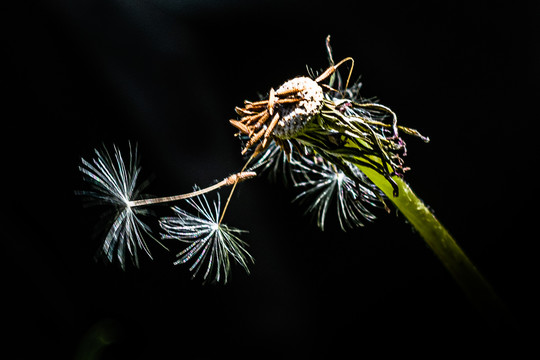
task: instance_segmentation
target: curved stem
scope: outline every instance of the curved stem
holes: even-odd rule
[[[213,185],[206,188],[195,191],[190,193],[164,197],[136,200],[127,202],[129,207],[134,207],[154,204],[167,202],[171,202],[189,198],[207,193],[215,190],[221,187],[233,185],[236,186],[237,183],[250,178],[256,176],[256,172],[246,172],[242,171],[242,172],[232,175]]]

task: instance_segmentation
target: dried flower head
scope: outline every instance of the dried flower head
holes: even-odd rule
[[[145,215],[145,210],[131,207],[131,203],[138,195],[140,190],[137,183],[140,170],[138,163],[137,148],[132,149],[130,144],[129,161],[126,165],[121,153],[115,145],[113,158],[105,147],[101,151],[95,150],[96,157],[90,162],[82,159],[82,164],[79,168],[83,175],[84,180],[90,183],[92,190],[79,192],[79,194],[87,196],[95,203],[113,206],[114,216],[111,225],[107,232],[102,248],[102,252],[110,262],[114,261],[115,254],[121,266],[125,268],[126,257],[130,256],[138,267],[138,249],[142,249],[151,258],[150,252],[144,240],[144,235],[151,235],[151,230],[145,223],[140,220],[139,215]]]
[[[287,94],[295,94],[295,98],[299,99],[299,101],[290,103],[284,103],[279,106],[280,117],[276,126],[273,132],[274,136],[280,139],[287,139],[292,138],[302,130],[309,120],[311,120],[320,110],[322,106],[324,97],[322,88],[312,79],[305,77],[297,77],[282,84],[276,91],[276,93],[286,98]]]
[[[286,82],[276,90],[270,89],[268,99],[255,102],[245,101],[244,107],[237,107],[236,112],[242,117],[238,120],[230,120],[231,124],[238,129],[239,133],[250,138],[242,152],[244,154],[252,147],[256,145],[254,156],[263,152],[273,140],[289,157],[294,148],[300,149],[307,148],[307,153],[316,153],[346,173],[350,169],[350,164],[369,167],[385,177],[394,188],[394,196],[398,196],[398,187],[392,176],[402,176],[407,169],[401,157],[405,154],[405,141],[399,136],[403,133],[419,137],[427,142],[428,138],[421,135],[416,130],[397,125],[397,116],[390,108],[377,103],[364,101],[348,90],[350,73],[343,87],[337,68],[347,62],[354,64],[353,58],[346,58],[335,65],[332,58],[328,39],[327,44],[330,66],[314,79],[298,77]],[[332,87],[337,77],[339,81],[337,90]],[[327,79],[330,84],[324,84]]]
[[[177,239],[190,245],[177,255],[178,259],[174,264],[182,264],[194,260],[190,268],[194,278],[205,265],[204,281],[210,278],[214,281],[226,283],[231,269],[231,258],[238,263],[249,273],[248,262],[254,260],[245,248],[246,244],[236,235],[244,231],[220,223],[221,211],[219,192],[217,202],[213,202],[212,208],[204,195],[188,199],[188,203],[197,211],[197,215],[193,215],[178,207],[172,208],[176,215],[175,217],[165,217],[160,220],[160,225],[164,231],[161,238],[168,239]]]

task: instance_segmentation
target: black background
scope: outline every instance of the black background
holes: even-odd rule
[[[482,355],[526,348],[533,318],[536,258],[534,254],[537,186],[535,150],[539,75],[538,8],[530,3],[486,1],[428,2],[345,2],[106,0],[25,2],[2,9],[2,126],[2,171],[3,319],[5,352],[25,357],[32,353],[67,359],[89,353],[100,337],[112,342],[98,354],[104,359],[284,355],[365,357],[369,354],[424,354],[434,358],[447,353]],[[96,232],[101,210],[85,207],[73,192],[84,187],[78,169],[81,157],[90,158],[96,146],[117,144],[126,152],[128,140],[139,144],[144,179],[151,179],[148,194],[167,195],[189,191],[194,183],[204,186],[241,169],[240,145],[227,119],[235,116],[234,107],[297,75],[306,74],[305,65],[321,70],[327,66],[324,38],[331,33],[335,59],[355,57],[355,76],[362,75],[364,97],[374,96],[397,112],[402,124],[418,129],[433,140],[428,144],[408,138],[408,182],[445,225],[507,305],[518,325],[490,326],[469,303],[442,265],[400,215],[378,212],[378,221],[358,230],[342,233],[333,213],[322,233],[299,205],[290,203],[296,191],[262,177],[240,185],[225,221],[250,233],[244,236],[256,261],[249,276],[237,266],[228,285],[201,285],[200,279],[191,280],[187,267],[171,265],[180,244],[170,243],[170,254],[150,241],[154,261],[143,259],[140,269],[131,266],[124,272],[117,266],[94,261],[101,239]],[[157,207],[157,215],[168,214],[167,207]]]

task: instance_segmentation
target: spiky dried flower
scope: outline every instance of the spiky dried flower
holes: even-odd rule
[[[255,102],[245,101],[244,107],[237,107],[236,112],[242,117],[238,120],[230,120],[231,124],[239,130],[239,134],[250,137],[241,153],[245,154],[253,146],[255,156],[263,151],[274,141],[289,157],[294,148],[301,149],[306,148],[308,153],[316,153],[346,173],[351,165],[368,167],[383,175],[393,188],[394,196],[398,196],[398,186],[392,176],[402,176],[407,169],[401,157],[405,154],[405,143],[401,137],[403,133],[418,137],[427,142],[428,138],[421,135],[418,131],[397,124],[397,116],[390,108],[375,102],[364,101],[348,89],[350,74],[344,86],[338,80],[338,89],[333,88],[335,79],[339,77],[338,68],[347,62],[354,64],[354,60],[349,57],[334,65],[328,39],[327,48],[331,66],[313,79],[301,76],[287,81],[276,89],[270,89],[268,99]],[[385,121],[388,116],[391,120]]]
[[[399,188],[393,177],[401,177],[407,169],[401,156],[406,156],[406,149],[402,134],[414,135],[428,143],[428,138],[421,135],[418,131],[397,124],[397,116],[391,109],[376,102],[364,99],[359,94],[361,82],[348,87],[354,61],[351,57],[334,64],[328,37],[326,42],[330,66],[319,75],[310,74],[312,78],[300,76],[287,81],[276,89],[270,89],[268,99],[255,102],[245,101],[243,107],[237,107],[235,112],[242,117],[238,120],[229,120],[239,131],[238,136],[248,139],[242,153],[255,149],[248,162],[255,158],[255,163],[251,169],[261,168],[269,171],[274,178],[281,169],[285,179],[292,178],[294,185],[304,188],[296,200],[313,199],[307,210],[316,214],[319,227],[323,228],[331,198],[336,196],[338,207],[338,218],[342,229],[363,226],[363,219],[370,221],[375,217],[367,208],[374,205],[386,207],[382,194],[357,167],[367,167],[382,175],[392,186],[394,196],[398,196]],[[346,82],[342,81],[338,68],[348,61],[351,66]],[[303,174],[304,180],[297,181],[297,174]]]
[[[246,244],[236,235],[245,231],[230,227],[221,223],[221,204],[218,192],[217,202],[214,201],[212,208],[204,195],[186,200],[198,213],[194,215],[176,206],[172,208],[176,215],[175,217],[165,217],[160,220],[160,226],[166,232],[162,234],[162,239],[174,239],[190,244],[184,250],[177,254],[178,259],[174,264],[182,264],[194,260],[190,267],[190,271],[193,271],[194,278],[202,268],[206,267],[203,277],[205,281],[209,279],[213,281],[226,283],[231,269],[231,258],[239,264],[249,273],[248,262],[254,262],[252,257],[245,248]]]
[[[100,151],[95,148],[95,157],[90,161],[81,158],[82,164],[79,168],[83,175],[84,180],[90,184],[92,191],[80,191],[79,194],[86,196],[94,203],[112,206],[114,215],[102,246],[101,251],[109,261],[113,263],[115,256],[123,269],[126,264],[126,257],[130,257],[137,267],[139,263],[138,254],[139,249],[143,250],[145,254],[151,258],[151,254],[144,240],[145,235],[151,235],[151,229],[138,216],[146,214],[146,210],[130,206],[139,193],[138,178],[141,169],[138,164],[137,147],[132,148],[130,143],[129,160],[126,164],[119,149],[115,145],[113,157],[105,147]]]

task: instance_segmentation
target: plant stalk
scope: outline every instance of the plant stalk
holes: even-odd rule
[[[206,188],[195,191],[190,193],[156,198],[145,199],[130,201],[126,204],[130,207],[134,207],[157,204],[160,203],[171,202],[186,199],[204,194],[215,190],[224,186],[236,185],[238,183],[256,176],[256,172],[245,172],[244,171],[234,174],[213,185]]]
[[[398,197],[393,197],[393,188],[386,178],[371,168],[357,165],[360,170],[388,197],[414,227],[444,265],[461,288],[470,301],[491,324],[496,327],[506,326],[515,323],[504,305],[492,288],[449,233],[427,207],[416,195],[405,181],[398,177],[393,177],[399,188],[399,193]]]

